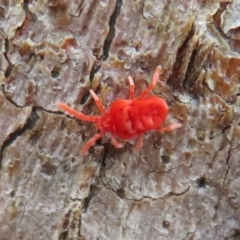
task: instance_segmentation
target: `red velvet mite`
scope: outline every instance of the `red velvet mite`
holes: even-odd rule
[[[129,100],[123,99],[118,99],[113,102],[108,110],[105,109],[98,97],[93,90],[89,90],[96,103],[101,113],[101,116],[89,116],[75,110],[63,103],[60,102],[56,105],[65,112],[79,119],[90,122],[94,122],[99,132],[92,137],[83,147],[81,151],[83,155],[87,153],[88,149],[94,145],[96,141],[102,137],[105,133],[109,132],[111,137],[112,144],[117,148],[122,148],[124,144],[117,142],[116,137],[125,140],[129,140],[135,138],[139,139],[138,140],[134,150],[139,150],[143,145],[143,141],[142,134],[151,130],[169,131],[181,127],[181,124],[176,124],[165,127],[161,127],[168,114],[168,106],[164,99],[157,96],[149,95],[149,92],[155,87],[162,69],[162,67],[158,66],[153,77],[152,82],[141,94],[138,98],[134,98],[134,83],[132,78],[130,75],[128,78],[130,86],[129,93],[130,95]]]

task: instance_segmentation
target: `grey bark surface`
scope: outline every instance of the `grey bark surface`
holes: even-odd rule
[[[136,0],[104,0],[48,1],[17,0],[13,1],[0,1],[0,155],[0,240],[130,240],[134,239],[143,240],[191,240],[235,240],[240,239],[240,155],[239,138],[240,134],[239,79],[240,74],[239,1],[224,1],[184,0],[178,1]],[[166,84],[159,82],[152,93],[168,101],[170,112],[164,125],[182,123],[182,128],[169,132],[149,132],[144,135],[144,144],[140,152],[134,152],[135,139],[124,143],[124,149],[115,149],[107,135],[100,139],[85,157],[80,154],[81,147],[97,132],[93,124],[78,120],[62,113],[55,105],[60,101],[66,103],[75,109],[90,115],[100,114],[88,90],[93,89],[107,108],[115,98],[129,98],[128,75],[133,76],[137,97],[151,81],[153,73],[159,64],[163,67],[162,79]]]

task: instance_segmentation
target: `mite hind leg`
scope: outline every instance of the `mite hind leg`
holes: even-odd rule
[[[117,142],[116,138],[112,135],[114,134],[109,135],[111,136],[111,141],[114,147],[117,148],[122,148],[123,146],[123,144],[118,142]]]
[[[153,77],[152,82],[148,87],[149,88],[145,89],[139,97],[140,98],[142,98],[149,94],[149,92],[153,89],[154,89],[155,86],[158,80],[162,70],[162,67],[161,66],[157,66],[156,70]]]
[[[104,133],[98,133],[94,135],[83,147],[81,151],[81,154],[84,155],[86,154],[90,147],[93,147],[91,146],[95,145],[96,141],[100,139]]]
[[[174,124],[169,126],[163,127],[157,130],[164,131],[171,131],[178,128],[182,127],[182,126],[179,122],[178,124]]]
[[[100,100],[93,90],[90,90],[90,94],[91,94],[95,101],[97,106],[102,113],[105,114],[106,112],[106,110],[102,104]]]
[[[143,137],[141,136],[139,136],[137,142],[136,146],[134,147],[134,151],[138,151],[142,148],[143,144]]]

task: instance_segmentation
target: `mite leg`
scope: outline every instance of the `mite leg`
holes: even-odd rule
[[[171,131],[177,128],[179,128],[183,125],[179,124],[174,124],[172,125],[158,129],[161,131]]]
[[[87,153],[88,149],[94,145],[97,140],[101,138],[101,136],[105,133],[98,133],[94,135],[83,147],[81,151],[81,154],[84,155]]]
[[[133,80],[131,76],[128,77],[130,87],[129,90],[129,96],[130,100],[133,100],[134,98],[134,88],[135,86]]]
[[[142,98],[149,94],[149,92],[153,89],[154,89],[155,86],[159,78],[160,73],[161,75],[162,67],[160,66],[159,65],[156,69],[156,70],[153,77],[152,82],[148,87],[149,88],[145,89],[139,97],[140,98]]]
[[[62,109],[62,110],[70,115],[71,115],[79,119],[84,120],[90,122],[95,122],[99,121],[100,117],[96,116],[89,116],[75,110],[71,108],[67,105],[63,103],[59,102],[60,103],[57,103],[58,108]]]
[[[142,148],[143,144],[143,137],[141,136],[139,136],[138,139],[136,146],[134,147],[134,151],[138,151]]]
[[[104,114],[106,114],[107,113],[105,109],[100,100],[93,90],[90,90],[90,93],[94,99],[96,103],[96,104],[101,112]]]
[[[122,143],[118,143],[114,136],[111,134],[111,141],[115,148],[122,148],[123,146],[123,144]]]

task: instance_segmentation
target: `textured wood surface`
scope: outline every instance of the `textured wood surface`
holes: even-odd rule
[[[240,238],[240,170],[239,157],[240,115],[239,84],[240,68],[239,1],[225,1],[183,0],[179,1],[139,0],[102,0],[50,1],[17,0],[13,1],[0,1],[0,142],[0,240],[134,240],[171,240],[175,239],[196,240],[236,240]],[[135,82],[137,95],[147,87],[158,64],[163,67],[162,79],[168,84],[157,83],[154,93],[164,98],[170,106],[170,113],[165,124],[182,123],[182,128],[167,133],[151,132],[144,135],[144,147],[138,152],[134,152],[135,139],[126,143],[123,149],[114,149],[107,134],[90,150],[87,156],[80,156],[80,150],[86,141],[97,132],[93,124],[77,120],[64,114],[57,109],[56,102],[61,101],[91,116],[100,114],[88,91],[93,88],[107,108],[115,98],[128,98],[128,75],[132,76]]]

